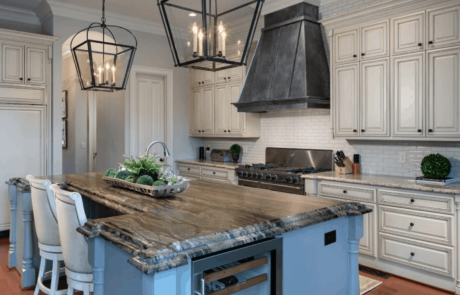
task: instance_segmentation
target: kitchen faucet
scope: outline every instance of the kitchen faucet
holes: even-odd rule
[[[158,144],[162,145],[164,150],[164,155],[165,157],[169,157],[170,155],[170,153],[165,143],[159,141],[155,141],[151,143],[150,143],[146,150],[146,155],[150,154],[149,153],[149,151],[153,145]]]

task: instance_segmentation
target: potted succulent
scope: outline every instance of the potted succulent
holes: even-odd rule
[[[232,154],[232,158],[234,163],[238,163],[239,158],[241,150],[241,146],[237,144],[235,144],[230,147],[230,153]]]

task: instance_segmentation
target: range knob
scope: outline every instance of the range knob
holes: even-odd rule
[[[286,180],[287,183],[292,183],[293,182],[293,178],[291,177],[287,177]]]
[[[272,176],[269,174],[267,174],[266,177],[267,180],[270,180]]]
[[[241,176],[243,176],[243,171],[238,171],[238,175]]]
[[[272,181],[276,181],[278,178],[278,176],[276,175],[272,175],[271,178]]]
[[[252,178],[254,174],[252,173],[254,172],[249,172],[248,175],[249,178]]]
[[[244,177],[248,177],[248,173],[246,170],[243,174]]]
[[[258,175],[257,175],[259,179],[263,179],[263,174],[262,173],[258,173]]]
[[[296,176],[293,180],[293,183],[296,184],[300,182],[300,179],[297,177]]]

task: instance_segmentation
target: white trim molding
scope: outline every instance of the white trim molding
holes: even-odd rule
[[[0,39],[3,41],[26,42],[32,44],[44,45],[48,46],[53,45],[51,44],[60,38],[57,37],[44,35],[24,32],[21,32],[13,30],[4,29],[0,29]]]
[[[283,1],[277,0],[266,0],[263,5],[262,11],[261,14],[264,15],[283,9],[300,3],[308,3],[319,7],[321,3],[321,0],[281,0]],[[254,3],[251,7],[255,7]]]
[[[166,138],[165,142],[173,156],[168,160],[167,158],[167,164],[174,165],[174,153],[173,144],[174,140],[173,135],[173,124],[174,120],[173,115],[173,69],[168,69],[133,65],[131,69],[128,92],[126,90],[125,109],[125,155],[131,155],[131,147],[132,143],[131,132],[131,125],[134,118],[131,118],[131,110],[135,105],[133,100],[136,96],[136,76],[139,74],[144,74],[158,76],[164,78],[165,88],[165,94],[166,100],[165,104],[166,112]]]
[[[0,19],[5,20],[36,25],[40,26],[41,24],[40,20],[34,12],[34,11],[26,9],[22,9],[9,6],[1,5],[0,6]]]

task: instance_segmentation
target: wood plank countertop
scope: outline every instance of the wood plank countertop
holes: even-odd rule
[[[203,181],[193,181],[186,191],[173,197],[157,199],[128,190],[109,186],[102,181],[102,173],[86,173],[81,174],[39,177],[55,183],[68,183],[67,190],[77,192],[85,197],[122,213],[122,215],[88,221],[83,227],[76,229],[82,234],[88,237],[100,236],[132,255],[128,262],[146,274],[151,274],[187,264],[187,259],[227,249],[336,218],[349,215],[361,215],[373,211],[364,205],[354,202],[340,202],[227,184]]]

